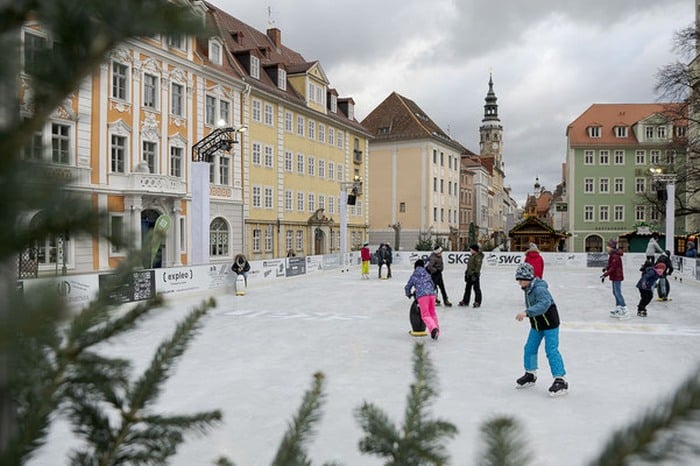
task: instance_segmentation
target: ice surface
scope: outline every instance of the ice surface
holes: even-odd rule
[[[269,465],[287,425],[317,371],[325,372],[327,397],[318,431],[309,449],[315,465],[333,459],[348,465],[381,465],[381,459],[360,454],[357,445],[362,434],[352,412],[365,400],[377,404],[400,425],[412,376],[413,337],[408,335],[410,302],[402,292],[411,270],[410,266],[395,266],[391,280],[378,280],[373,265],[369,282],[361,279],[358,265],[348,273],[335,271],[251,284],[245,297],[218,294],[218,305],[205,319],[204,327],[179,363],[162,396],[158,408],[169,413],[186,413],[221,408],[225,421],[204,436],[190,436],[170,463],[179,466],[208,465],[223,453],[240,466]],[[525,390],[515,390],[515,380],[523,374],[522,351],[530,324],[516,321],[514,315],[523,308],[523,296],[514,279],[514,268],[484,268],[482,275],[483,303],[480,309],[457,307],[463,292],[463,267],[452,267],[444,275],[453,308],[437,307],[441,330],[439,342],[423,338],[438,374],[439,396],[432,413],[453,423],[460,429],[456,438],[448,443],[453,465],[472,465],[480,448],[479,425],[496,415],[512,415],[522,423],[538,465],[585,464],[601,449],[613,430],[632,420],[666,396],[697,366],[700,353],[700,284],[671,280],[671,302],[651,302],[647,319],[636,317],[638,265],[627,267],[623,293],[633,317],[625,322],[612,319],[607,314],[615,306],[609,282],[600,283],[600,270],[546,266],[545,275],[561,315],[560,349],[567,369],[569,396],[553,399],[546,392],[552,380],[542,347],[537,385]],[[203,299],[202,295],[176,298],[129,335],[106,348],[111,354],[131,358],[140,372],[150,360],[154,350],[186,312]],[[77,444],[64,422],[55,423],[46,446],[40,450],[31,465],[67,464],[67,452]]]

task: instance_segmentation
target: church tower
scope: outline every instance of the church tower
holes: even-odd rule
[[[490,73],[489,84],[489,89],[485,98],[484,115],[480,129],[480,156],[485,157],[489,156],[494,158],[494,166],[501,169],[502,151],[502,137],[503,129],[498,114],[497,98],[493,89],[493,81],[492,76]]]

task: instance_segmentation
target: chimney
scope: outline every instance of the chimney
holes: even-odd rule
[[[276,28],[268,28],[266,32],[268,36],[272,41],[278,50],[281,46],[281,33],[280,29]]]

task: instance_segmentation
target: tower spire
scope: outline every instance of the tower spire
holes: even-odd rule
[[[490,73],[488,85],[489,85],[489,89],[487,94],[485,98],[484,113],[484,117],[482,122],[493,121],[499,121],[498,115],[498,111],[497,98],[495,93],[493,89],[493,84],[492,73]]]

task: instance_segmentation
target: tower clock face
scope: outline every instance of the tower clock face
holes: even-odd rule
[[[498,142],[493,142],[491,145],[493,149],[498,149]]]

